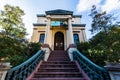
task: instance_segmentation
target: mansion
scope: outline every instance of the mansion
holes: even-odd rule
[[[33,29],[33,33],[31,38],[31,42],[40,42],[42,44],[49,44],[50,48],[53,50],[66,50],[70,44],[78,44],[79,42],[83,42],[87,40],[86,38],[85,29],[85,24],[81,24],[81,20],[82,16],[80,15],[74,15],[72,11],[63,10],[59,9],[54,10],[46,11],[45,14],[37,14],[37,23],[34,23],[33,26],[34,26]]]

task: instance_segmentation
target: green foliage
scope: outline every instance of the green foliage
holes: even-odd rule
[[[16,7],[8,5],[5,5],[4,7],[4,11],[1,11],[0,16],[0,25],[4,31],[4,34],[2,35],[6,36],[19,39],[20,38],[24,38],[26,34],[26,28],[25,30],[24,25],[22,21],[22,17],[24,14],[23,10],[21,10],[18,6]]]
[[[116,27],[112,27],[108,33],[107,38],[108,41],[106,41],[107,44],[106,45],[108,45],[107,49],[108,48],[106,52],[108,54],[110,55],[108,56],[109,60],[108,60],[109,62],[120,62],[120,56],[119,56],[119,52],[120,52],[120,27],[117,27],[117,28]],[[109,44],[109,45],[108,44]]]
[[[116,18],[114,17],[112,16],[114,15],[108,14],[104,11],[105,12],[102,12],[97,10],[95,5],[92,6],[90,17],[91,16],[93,20],[92,23],[91,27],[92,26],[91,32],[99,31],[98,32],[100,33],[98,33],[91,39],[90,39],[88,43],[89,43],[86,48],[82,47],[84,48],[81,47],[81,49],[78,49],[82,52],[90,59],[97,64],[102,66],[106,64],[104,63],[111,62],[120,62],[120,58],[119,54],[120,50],[120,28],[119,23],[116,22]],[[86,46],[86,43],[81,43],[78,45],[82,46]],[[114,22],[115,24],[112,23]]]
[[[88,50],[90,46],[88,45],[90,45],[89,42],[82,42],[77,45],[77,49],[81,52],[84,53],[85,56],[89,57],[88,54]]]
[[[30,42],[28,45],[28,49],[27,54],[30,56],[34,55],[39,49],[40,49],[41,45],[38,41],[37,43]]]
[[[40,44],[38,43],[27,43],[29,42],[24,39],[26,34],[26,28],[25,30],[24,25],[22,21],[22,17],[24,14],[23,10],[21,10],[17,5],[16,7],[8,5],[5,5],[4,7],[4,11],[1,11],[0,16],[0,27],[2,28],[3,32],[0,37],[0,61],[3,57],[7,62],[8,60],[13,67],[21,63],[30,57],[37,52],[40,48]]]
[[[16,39],[11,38],[7,37],[9,38],[5,37],[0,37],[0,50],[1,48],[0,53],[1,54],[0,58],[5,58],[3,59],[7,60],[5,59],[10,60],[10,58],[14,58],[15,55],[19,55],[21,58],[21,55],[25,55],[24,50],[25,52],[24,47],[28,47],[27,46],[21,43]],[[12,65],[12,63],[17,64],[17,63],[10,61],[11,63]],[[17,59],[19,60],[19,58]],[[18,61],[18,62],[19,62],[20,61]]]
[[[0,38],[0,50],[1,48],[0,53],[0,58],[5,58],[6,61],[10,62],[12,66],[15,66],[21,63],[35,54],[40,48],[40,43],[34,43],[30,42],[32,43],[25,42],[25,40],[21,43],[19,40],[11,38],[1,37]]]
[[[78,48],[80,51],[81,52],[94,62],[99,65],[102,66],[104,66],[106,63],[113,62],[111,63],[116,62],[120,62],[120,58],[119,54],[120,50],[120,27],[116,27],[115,26],[111,27],[107,33],[105,32],[100,32],[87,42],[83,43],[80,43],[78,46]]]
[[[27,59],[29,58],[25,55],[26,56],[20,55],[13,55],[13,56],[8,58],[7,61],[11,62],[10,63],[13,67],[18,65],[23,62]]]

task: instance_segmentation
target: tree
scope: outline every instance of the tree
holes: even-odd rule
[[[79,51],[80,51],[84,54],[90,59],[97,64],[101,66],[103,66],[107,63],[111,63],[116,62],[114,63],[118,62],[119,64],[120,60],[120,55],[119,57],[120,53],[119,55],[120,49],[120,25],[119,27],[113,26],[112,26],[107,33],[107,35],[106,37],[106,32],[102,31],[97,34],[90,39],[86,44],[86,42],[84,43],[80,43],[78,46]]]
[[[24,38],[26,34],[26,28],[25,30],[24,25],[22,21],[22,16],[24,15],[24,11],[22,10],[17,6],[16,7],[8,5],[5,5],[4,7],[4,11],[1,11],[0,16],[0,25],[4,31],[4,36],[18,39]]]
[[[112,14],[107,14],[106,11],[102,12],[100,12],[97,10],[95,5],[92,6],[90,17],[91,16],[93,18],[92,23],[91,27],[92,25],[92,29],[89,31],[93,32],[98,31],[103,31],[107,32],[111,26],[112,24],[113,26],[112,22],[114,19],[115,21],[115,19]]]
[[[17,5],[16,7],[8,5],[6,5],[4,6],[5,10],[3,11],[1,11],[0,16],[0,27],[1,27],[3,31],[0,37],[0,61],[3,57],[5,61],[9,61],[10,63],[13,67],[16,66],[24,61],[35,54],[40,48],[40,43],[29,43],[26,39],[25,41],[26,29],[25,30],[24,25],[22,21],[22,17],[24,14],[23,10],[21,10]]]
[[[87,57],[97,64],[101,66],[104,66],[106,63],[111,62],[118,62],[118,63],[120,62],[120,58],[119,54],[120,50],[120,22],[117,22],[114,16],[113,18],[113,15],[109,14],[108,14],[104,11],[105,12],[100,12],[97,10],[95,5],[93,5],[91,10],[91,14],[90,15],[93,19],[92,23],[92,27],[91,32],[99,31],[98,32],[95,36],[93,36],[87,43],[87,47],[86,45],[86,41],[85,43],[81,43],[78,45],[78,49],[82,52],[83,52],[83,54],[87,55]],[[114,22],[115,24],[112,23]],[[89,42],[89,46],[88,44]],[[113,21],[114,20],[116,21]]]
[[[110,44],[108,45],[110,45],[106,51],[106,53],[110,54],[108,56],[108,62],[120,62],[120,58],[119,54],[120,50],[120,26],[118,27],[112,26],[114,27],[111,27],[110,31],[108,33],[107,41],[108,39],[109,41],[110,42],[106,41],[106,45]]]
[[[26,57],[22,55],[26,54],[23,52],[25,52],[24,48],[27,47],[27,46],[22,43],[23,41],[21,43],[21,39],[22,41],[25,37],[26,33],[26,28],[25,30],[24,25],[22,19],[23,14],[24,16],[24,11],[22,10],[17,6],[15,6],[5,5],[4,8],[4,10],[0,12],[0,26],[3,31],[0,33],[2,33],[0,37],[0,60],[3,59],[5,60],[8,59],[12,58],[13,60],[13,56],[16,56],[14,55],[21,57],[21,56]],[[23,60],[22,57],[21,60]]]

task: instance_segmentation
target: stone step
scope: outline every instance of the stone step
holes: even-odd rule
[[[86,80],[81,72],[77,66],[75,62],[71,62],[69,58],[67,53],[64,51],[53,51],[50,55],[48,59],[48,61],[46,61],[42,62],[42,63],[38,69],[37,72],[35,72],[33,76],[30,80]]]
[[[59,57],[55,56],[55,57],[48,58],[51,59],[70,59],[67,57]]]
[[[69,59],[49,59],[49,61],[69,61]]]
[[[59,68],[55,67],[46,67],[48,68],[42,67],[44,68],[40,68],[37,70],[44,69],[48,69],[46,70],[51,69],[77,69],[79,68],[71,67],[67,68],[69,67],[63,67]]]
[[[49,59],[49,61],[69,61],[69,59]]]
[[[76,66],[76,64],[41,64],[40,68],[41,67],[48,66],[53,66],[51,67],[57,66],[61,66],[59,67],[64,66],[70,66],[68,67],[73,66],[77,67]]]
[[[84,78],[31,78],[33,79],[29,79],[32,80],[87,80]]]
[[[56,68],[65,68],[63,67],[70,68],[77,68],[77,66],[75,65],[62,65],[56,64],[58,65],[41,65],[40,68],[53,68],[51,67]]]
[[[45,68],[40,69],[42,68],[38,69],[38,72],[79,72],[79,69],[73,68],[47,68],[49,69]]]
[[[75,62],[71,61],[46,61],[42,62],[42,64],[75,64]]]
[[[63,77],[68,78],[72,78],[70,77],[75,78],[77,78],[75,77],[79,78],[83,77],[81,73],[77,72],[36,72],[34,76],[34,78],[53,78],[58,77],[62,78],[60,77],[65,78]]]

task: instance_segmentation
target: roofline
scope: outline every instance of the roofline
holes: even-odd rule
[[[37,14],[37,17],[46,17],[46,15],[44,14]]]
[[[33,26],[46,26],[46,24],[45,24],[33,23]]]
[[[72,16],[73,18],[80,17],[81,19],[82,15],[74,15]]]
[[[85,27],[87,25],[85,24],[72,24],[72,27]]]
[[[73,11],[64,10],[60,9],[57,9],[53,10],[45,11],[46,15],[48,14],[49,15],[73,15]],[[58,11],[56,10],[60,11],[58,10],[67,12],[69,13],[50,13],[53,11]]]
[[[44,14],[37,14],[37,17],[46,17],[46,15]],[[81,19],[82,15],[74,15],[72,16],[73,18],[80,17]],[[62,13],[62,15],[63,15],[63,14]]]

